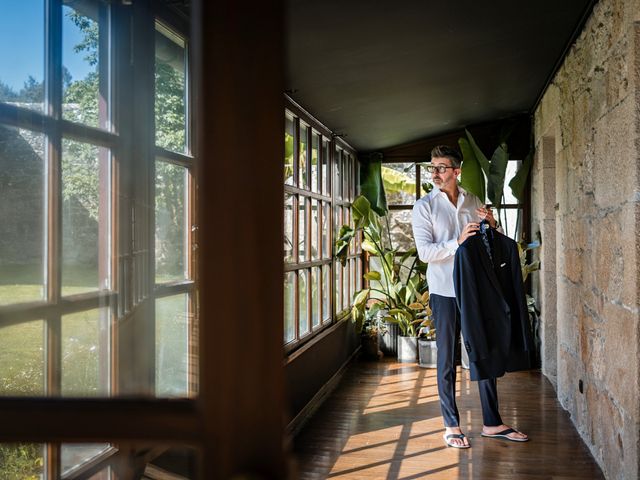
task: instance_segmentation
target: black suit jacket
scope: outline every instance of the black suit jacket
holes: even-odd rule
[[[516,371],[530,368],[530,357],[533,344],[517,246],[516,242],[494,230],[487,233],[491,245],[492,259],[490,257],[479,233],[469,238],[461,244],[456,253],[454,265],[454,284],[456,299],[461,316],[461,327],[465,342],[465,347],[469,355],[471,379],[476,380],[501,377],[507,371]]]

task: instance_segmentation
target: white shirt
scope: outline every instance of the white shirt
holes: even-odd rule
[[[427,270],[427,280],[430,293],[448,297],[455,297],[453,281],[453,273],[454,259],[458,246],[457,240],[465,226],[471,222],[479,220],[475,210],[484,206],[476,196],[458,187],[459,193],[456,207],[451,202],[446,194],[435,186],[430,193],[416,202],[412,212],[412,227],[419,259],[429,264]]]

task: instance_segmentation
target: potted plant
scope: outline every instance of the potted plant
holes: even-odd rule
[[[372,360],[378,360],[383,357],[383,353],[380,348],[380,339],[387,331],[386,325],[382,319],[386,313],[380,305],[376,306],[377,302],[375,302],[372,307],[366,310],[365,317],[361,334],[361,340],[363,356],[367,359]]]
[[[417,361],[417,338],[418,330],[429,316],[426,276],[426,265],[418,260],[415,248],[399,256],[390,239],[383,239],[380,217],[371,207],[370,202],[363,196],[358,196],[352,204],[352,214],[355,228],[345,225],[341,227],[336,244],[336,255],[344,266],[351,241],[359,231],[363,232],[362,249],[372,255],[376,256],[380,262],[380,271],[370,271],[364,274],[364,278],[369,282],[369,286],[355,293],[351,307],[351,316],[358,332],[362,331],[367,315],[380,314],[384,322],[397,325],[399,330],[398,345],[398,361]],[[405,264],[412,256],[414,259],[410,266]],[[367,311],[373,297],[376,300]]]

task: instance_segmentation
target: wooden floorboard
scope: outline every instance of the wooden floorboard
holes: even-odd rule
[[[588,479],[604,479],[602,473],[576,431],[568,416],[556,399],[553,387],[538,371],[511,373],[498,380],[500,408],[503,420],[529,434],[531,440],[526,443],[516,443],[480,437],[482,419],[476,383],[470,381],[467,369],[458,374],[458,405],[461,416],[461,426],[469,438],[472,448],[464,450],[447,448],[442,439],[443,429],[437,392],[435,369],[423,369],[414,364],[404,364],[385,359],[379,362],[355,361],[349,368],[338,387],[306,424],[294,440],[295,477],[302,480],[323,479],[369,479],[406,480],[423,478],[436,479],[547,479],[551,480]]]

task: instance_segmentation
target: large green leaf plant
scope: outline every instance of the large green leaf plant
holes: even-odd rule
[[[431,326],[429,300],[426,279],[426,265],[418,260],[415,247],[402,255],[398,255],[398,249],[393,247],[390,239],[385,239],[380,217],[365,196],[361,195],[355,199],[352,205],[353,228],[347,225],[341,226],[336,243],[336,255],[344,267],[346,261],[349,247],[359,231],[363,233],[362,249],[380,260],[380,271],[370,270],[363,277],[370,282],[370,286],[355,293],[351,305],[351,316],[357,332],[361,332],[366,318],[381,317],[384,322],[397,325],[402,336],[417,336],[421,326]],[[414,259],[409,267],[408,261],[412,256]]]

